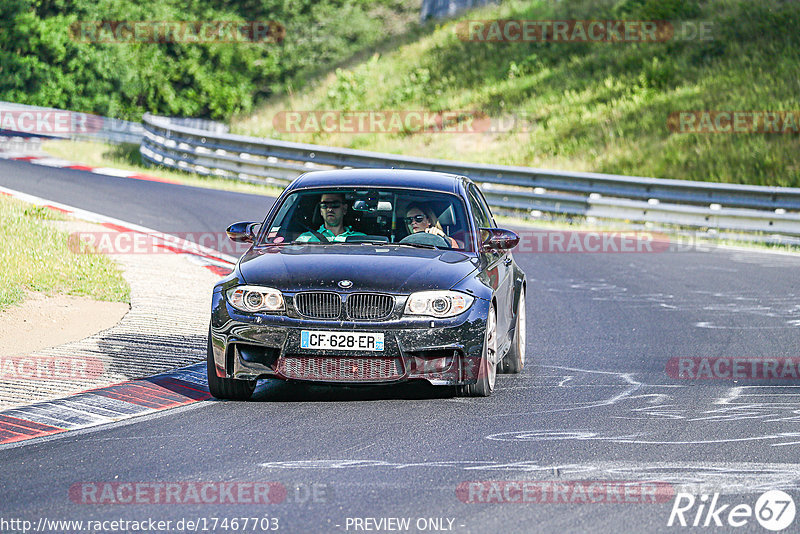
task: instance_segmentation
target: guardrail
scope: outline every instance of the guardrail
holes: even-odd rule
[[[214,175],[251,182],[284,185],[304,172],[317,169],[349,167],[418,169],[465,175],[479,183],[490,204],[497,208],[584,216],[591,217],[772,234],[800,235],[800,188],[785,188],[661,179],[578,172],[555,171],[524,167],[479,164],[404,156],[212,132],[179,124],[168,118],[145,114],[143,121],[145,131],[140,151],[144,159],[156,164],[206,175]]]
[[[100,140],[113,143],[140,143],[144,132],[143,124],[86,113],[65,111],[59,109],[0,101],[0,114],[13,113],[12,120],[0,122],[0,133],[5,135],[14,134],[30,137],[72,139]],[[33,114],[33,118],[24,117],[26,112]],[[53,117],[48,117],[48,112]]]
[[[116,144],[123,143],[140,144],[145,130],[141,123],[134,122],[86,113],[0,101],[0,116],[11,113],[10,120],[0,120],[0,135],[20,135],[28,137],[85,140],[98,140]],[[228,126],[211,120],[192,118],[172,118],[172,123],[222,134],[229,131]],[[26,112],[32,114],[28,117],[24,116]]]

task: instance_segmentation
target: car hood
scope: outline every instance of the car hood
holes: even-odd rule
[[[416,291],[434,289],[449,289],[476,269],[476,263],[471,256],[456,251],[403,247],[354,244],[344,245],[294,245],[254,248],[242,257],[238,266],[244,282],[248,284],[267,286],[286,291],[297,291],[317,289],[339,290],[339,281],[348,280],[352,282],[351,291],[374,291],[394,293],[410,293]]]

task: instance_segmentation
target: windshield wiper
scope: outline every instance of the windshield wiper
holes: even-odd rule
[[[438,250],[444,250],[444,248],[433,245],[420,243],[402,243],[399,242],[395,243],[389,243],[392,245],[405,246],[417,248],[422,248]]]

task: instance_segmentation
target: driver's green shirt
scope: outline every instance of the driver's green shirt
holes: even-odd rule
[[[344,231],[340,235],[335,235],[322,224],[318,230],[318,233],[322,235],[331,242],[345,242],[348,236],[365,236],[366,234],[352,230],[352,227],[348,226],[344,227]],[[320,242],[321,240],[311,232],[305,232],[296,238],[296,242]]]

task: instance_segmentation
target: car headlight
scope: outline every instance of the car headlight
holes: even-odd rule
[[[433,316],[439,318],[448,317],[452,317],[462,313],[468,309],[474,301],[473,297],[459,292],[451,291],[424,291],[411,294],[407,300],[404,313],[408,315]]]
[[[234,307],[242,311],[249,312],[279,312],[284,311],[284,299],[282,294],[279,290],[267,287],[251,286],[238,286],[230,289],[226,293],[228,302]]]

